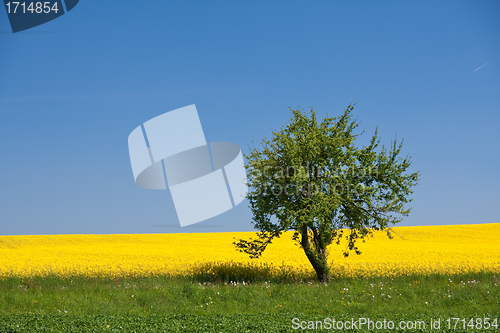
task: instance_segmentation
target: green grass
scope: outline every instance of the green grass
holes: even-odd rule
[[[491,273],[456,276],[406,276],[391,278],[348,279],[334,280],[326,285],[313,280],[301,281],[286,279],[269,281],[257,280],[247,283],[240,277],[236,283],[229,280],[207,281],[206,277],[190,278],[153,277],[111,279],[74,277],[65,279],[54,277],[17,278],[13,277],[0,279],[0,332],[76,332],[113,331],[142,331],[195,332],[223,332],[268,331],[277,332],[292,331],[292,318],[297,317],[303,320],[321,320],[326,317],[345,318],[379,318],[397,321],[401,319],[422,320],[439,317],[443,320],[449,317],[471,318],[476,317],[500,317],[500,275]]]
[[[65,315],[13,315],[5,317],[0,316],[0,332],[187,332],[191,333],[204,332],[302,332],[309,330],[293,329],[292,319],[297,318],[315,322],[324,320],[324,316],[313,315],[303,318],[303,316],[285,313],[277,314],[262,314],[188,315],[183,314],[159,316],[155,315],[145,316]],[[383,320],[388,318],[395,323],[395,328],[389,332],[467,332],[476,331],[487,332],[496,330],[476,330],[468,328],[457,327],[453,329],[449,329],[445,318],[441,318],[441,324],[439,329],[430,328],[430,319],[424,316],[414,315],[392,314],[388,316],[371,316],[370,320],[374,322]],[[406,325],[420,321],[425,323],[425,328],[404,330],[397,327],[400,321],[404,321]],[[358,318],[355,314],[346,313],[334,316],[337,321],[351,321],[351,318]],[[366,323],[360,330],[358,325],[358,330],[346,330],[356,332],[380,332],[389,330],[366,329]],[[331,332],[336,330],[327,329],[319,330],[315,332]],[[473,318],[478,316],[472,314]]]

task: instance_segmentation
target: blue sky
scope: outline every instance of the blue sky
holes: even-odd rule
[[[399,225],[424,225],[498,222],[500,139],[500,1],[102,1],[82,0],[71,12],[41,26],[12,34],[5,9],[0,11],[0,235],[29,234],[199,232],[252,230],[250,210],[246,201],[228,212],[193,226],[180,228],[169,191],[144,190],[135,185],[128,155],[127,138],[131,131],[143,122],[168,111],[196,103],[207,141],[235,142],[247,153],[250,141],[257,142],[285,123],[289,116],[288,107],[314,107],[320,116],[340,114],[351,101],[357,102],[354,112],[366,133],[359,141],[364,144],[378,125],[382,143],[389,145],[395,134],[404,139],[404,151],[413,157],[412,171],[421,171],[421,179],[413,194],[412,213]]]

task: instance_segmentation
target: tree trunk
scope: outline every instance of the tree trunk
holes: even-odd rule
[[[302,227],[301,238],[301,245],[308,259],[312,265],[315,271],[320,282],[329,282],[330,273],[329,268],[327,264],[327,260],[326,249],[320,248],[312,247],[309,241],[308,230],[307,225],[304,224]]]

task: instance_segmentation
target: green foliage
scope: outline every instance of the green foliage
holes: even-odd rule
[[[216,333],[277,332],[311,332],[311,328],[305,330],[297,329],[292,320],[304,321],[304,327],[322,322],[327,318],[345,322],[358,321],[360,317],[357,313],[344,313],[324,315],[313,315],[305,316],[288,313],[262,314],[257,315],[247,314],[203,315],[184,315],[180,314],[163,316],[117,316],[95,315],[87,316],[71,315],[67,316],[49,315],[13,315],[0,318],[0,332],[18,333],[63,332],[109,332],[132,333],[139,332],[149,333],[157,332]],[[468,327],[462,328],[460,323],[456,329],[448,329],[446,322],[449,316],[431,317],[435,320],[440,319],[441,323],[439,330],[430,328],[430,317],[412,314],[403,314],[395,312],[388,316],[378,315],[367,317],[373,322],[389,320],[397,324],[390,332],[426,332],[441,333],[453,331],[459,333],[472,332],[497,331],[492,328],[474,330]],[[426,323],[426,328],[402,329],[397,326],[401,321],[407,322],[422,322]],[[465,318],[495,318],[494,314],[470,314]],[[385,330],[368,329],[366,324],[362,329],[352,330],[356,332],[381,332]],[[330,328],[320,329],[313,329],[314,332],[331,332],[336,330]]]
[[[290,328],[291,319],[287,316],[274,314],[266,315],[193,315],[174,314],[165,316],[114,316],[98,315],[86,316],[68,315],[64,316],[50,315],[17,315],[0,318],[0,332],[25,332],[29,333],[46,332],[134,332],[171,332],[202,333],[217,332],[283,332]]]
[[[343,255],[348,256],[350,251],[360,254],[355,241],[372,234],[372,230],[387,230],[387,235],[391,237],[389,225],[400,222],[411,210],[403,206],[412,200],[407,198],[412,192],[411,188],[418,182],[418,172],[406,173],[411,164],[410,157],[401,158],[402,140],[399,145],[396,138],[389,150],[382,145],[377,153],[380,141],[376,130],[368,146],[357,148],[354,143],[358,135],[353,132],[360,125],[352,117],[353,106],[349,105],[340,117],[327,117],[319,123],[313,108],[308,115],[299,110],[291,110],[292,116],[288,124],[277,131],[272,132],[272,138],[262,140],[262,149],[253,148],[246,157],[248,161],[246,167],[250,191],[247,196],[253,213],[254,227],[259,230],[257,239],[241,240],[234,243],[237,249],[248,254],[253,258],[259,257],[270,243],[284,231],[293,230],[295,240],[300,244],[321,281],[328,281],[327,248],[333,242],[339,244],[342,237],[346,237],[348,243]]]
[[[118,279],[92,279],[77,277],[66,279],[51,277],[29,279],[13,278],[0,279],[0,332],[283,332],[292,331],[292,319],[311,320],[322,320],[327,317],[343,320],[366,318],[381,320],[423,320],[429,322],[430,318],[442,318],[442,323],[447,317],[472,318],[498,317],[498,305],[500,301],[500,278],[494,273],[474,273],[476,274],[385,277],[362,279],[344,279],[334,280],[327,284],[311,280],[301,282],[294,280],[278,282],[257,281],[249,284],[242,282],[243,276],[238,277],[239,282],[200,283],[196,280],[184,278],[158,277]],[[428,330],[424,332],[450,332],[441,325],[441,330]]]

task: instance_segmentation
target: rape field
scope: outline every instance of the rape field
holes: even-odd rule
[[[166,234],[83,235],[17,236],[0,236],[0,276],[5,277],[55,276],[114,277],[141,276],[191,276],[200,275],[217,278],[236,275],[249,277],[256,275],[265,277],[284,276],[295,278],[306,278],[314,276],[312,268],[301,248],[291,238],[291,232],[286,234],[269,246],[260,259],[249,259],[245,254],[237,252],[232,242],[236,239],[256,236],[253,232],[238,233]],[[413,227],[394,227],[395,234],[393,239],[389,239],[384,232],[378,232],[364,243],[359,243],[361,255],[352,254],[345,259],[342,254],[346,243],[330,246],[332,277],[357,277],[442,274],[457,274],[475,272],[500,272],[500,223],[494,224]]]

